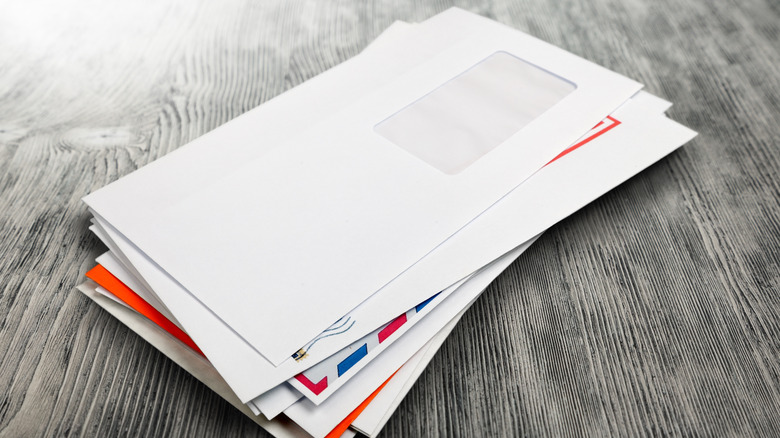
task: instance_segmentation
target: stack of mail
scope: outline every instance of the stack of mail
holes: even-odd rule
[[[455,8],[417,24],[395,23],[361,54],[261,105],[172,153],[85,197],[93,218],[91,229],[109,248],[79,289],[275,436],[376,435],[461,316],[482,291],[547,229],[690,140],[696,133],[664,117],[670,103],[640,91],[641,84],[511,28]]]

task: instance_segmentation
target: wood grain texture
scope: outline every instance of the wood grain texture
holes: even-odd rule
[[[646,84],[646,90],[675,102],[668,115],[701,133],[693,142],[551,229],[495,282],[466,315],[386,427],[384,436],[734,435],[780,436],[780,117],[780,4],[775,0],[496,1],[454,3],[520,29]],[[89,216],[80,198],[357,53],[395,20],[420,21],[454,4],[448,1],[163,1],[109,2],[0,1],[0,436],[267,436],[257,426],[73,289],[104,247],[87,230]]]

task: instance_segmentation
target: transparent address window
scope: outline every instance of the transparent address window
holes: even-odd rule
[[[374,127],[375,132],[427,163],[447,174],[457,174],[488,153],[577,88],[575,84],[505,52],[496,52]]]

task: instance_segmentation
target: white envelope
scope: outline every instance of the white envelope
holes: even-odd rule
[[[642,94],[644,95],[637,96],[633,101],[646,101],[638,108],[645,108],[644,111],[648,113],[656,110],[656,114],[664,109],[669,104],[657,98],[652,98],[651,96]],[[499,236],[502,228],[494,226],[487,225],[486,228],[492,230],[497,233],[497,239]],[[273,372],[264,372],[259,374],[259,376],[266,377],[272,377],[267,374],[273,375]],[[303,367],[301,367],[296,370],[290,370],[289,376],[303,369]],[[377,298],[370,300],[367,304],[372,304],[379,296]],[[512,240],[508,239],[506,244],[510,244]],[[228,353],[228,357],[232,357],[234,356]],[[485,251],[477,251],[478,254]],[[107,241],[110,247],[111,243]],[[121,254],[120,250],[116,252]],[[230,352],[235,353],[234,350]],[[106,240],[102,235],[101,237]],[[655,107],[651,106],[655,104]],[[511,223],[511,218],[509,219]],[[478,234],[474,237],[478,236]]]
[[[240,370],[245,370],[247,380],[252,378],[249,375],[253,369],[249,364],[244,364],[240,361],[232,360],[237,357],[241,357],[241,354],[237,354],[238,350],[230,342],[226,342],[224,337],[214,336],[214,344],[217,346],[223,346],[225,354],[210,354],[207,350],[207,355],[216,357],[216,360],[225,362],[221,368],[226,375],[230,375],[232,366],[232,371]],[[195,327],[205,332],[214,334],[219,333],[219,329],[214,330],[207,324],[208,320],[211,315],[202,313],[192,314],[192,320],[199,323]],[[194,335],[193,336],[202,346],[204,342]],[[268,373],[262,372],[255,375],[266,376]],[[371,299],[366,304],[373,302],[375,300]],[[388,319],[392,317],[397,315],[390,315]],[[257,371],[262,368],[254,368]],[[254,382],[256,385],[260,382]]]
[[[544,187],[554,191],[559,202],[539,206],[534,217],[540,225],[554,222],[595,198],[666,154],[692,137],[693,132],[658,115],[669,103],[643,93],[634,98],[630,104],[617,113],[624,120],[624,125],[574,153],[576,160],[564,159],[543,171],[528,182],[529,186],[513,195],[513,199],[524,199],[531,205],[539,205],[545,198]],[[472,241],[474,250],[484,247],[486,243],[496,242],[486,246],[492,249],[497,242],[507,245],[524,232],[523,223],[513,211],[524,203],[501,202],[497,206],[503,206],[504,211],[499,209],[475,222],[475,233],[461,236],[467,242]],[[567,190],[568,180],[560,177],[564,174],[578,180],[577,190]],[[262,380],[268,373],[273,374],[273,370],[266,368],[267,372],[257,372],[255,379]],[[456,269],[466,269],[464,264],[450,266]],[[592,168],[600,168],[598,173],[592,174]],[[225,337],[224,341],[229,344],[234,340]],[[634,148],[630,147],[630,143],[636,143]],[[636,131],[633,125],[640,125]],[[477,251],[486,254],[491,252]]]
[[[471,35],[415,69],[244,166],[206,188],[189,193],[183,200],[170,199],[172,205],[144,218],[129,218],[115,205],[128,203],[110,190],[99,191],[85,199],[92,208],[161,266],[267,359],[277,365],[327,327],[415,263],[520,183],[639,89],[637,83],[514,30],[493,23],[478,35]],[[395,131],[415,130],[404,115],[411,111],[417,115],[445,107],[451,95],[458,102],[480,103],[487,108],[499,107],[528,124],[490,129],[501,133],[498,138],[479,138],[463,147],[479,149],[462,155],[453,163],[436,162],[411,139],[391,135]],[[534,95],[533,105],[503,106],[497,90],[473,94],[468,84],[473,76],[496,75],[523,76],[516,94],[540,87],[547,92]],[[463,124],[475,115],[466,111],[446,117],[431,116],[432,126]],[[220,132],[233,130],[226,125]]]

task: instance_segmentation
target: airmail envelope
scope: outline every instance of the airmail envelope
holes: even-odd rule
[[[279,364],[309,340],[403,272],[518,185],[637,91],[640,84],[519,32],[497,25],[457,44],[352,105],[212,184],[142,221],[126,224],[118,230],[272,363]]]

